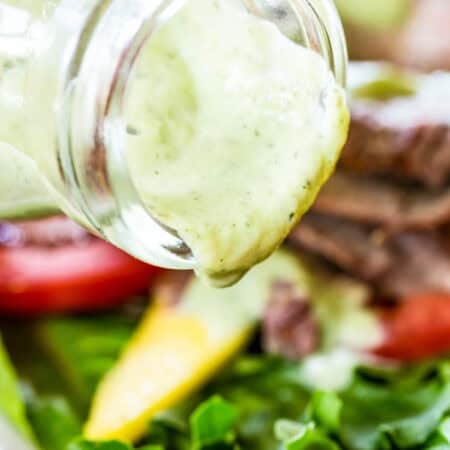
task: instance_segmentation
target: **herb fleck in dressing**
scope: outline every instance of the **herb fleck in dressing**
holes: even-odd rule
[[[135,81],[127,93],[126,112],[128,128],[129,166],[138,191],[154,216],[177,231],[191,248],[198,262],[197,272],[212,284],[226,286],[236,281],[250,268],[270,255],[279,245],[314,199],[319,189],[331,173],[344,142],[349,120],[344,91],[337,85],[324,60],[314,52],[295,44],[285,37],[270,23],[251,15],[237,2],[226,0],[191,0],[178,14],[157,30],[137,62],[134,75]]]

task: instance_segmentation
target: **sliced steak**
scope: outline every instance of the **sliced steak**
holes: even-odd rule
[[[288,242],[293,246],[308,250],[323,257],[353,275],[371,283],[380,294],[396,298],[431,291],[450,292],[450,252],[445,240],[438,232],[406,232],[390,236],[376,229],[346,220],[310,212],[290,235]]]
[[[412,0],[409,18],[401,25],[391,30],[379,29],[371,29],[350,24],[346,24],[346,33],[350,54],[353,59],[374,60],[384,60],[428,71],[439,69],[450,70],[450,18],[450,2],[446,0]],[[364,0],[367,1],[376,2],[379,0]]]
[[[288,243],[319,254],[343,269],[365,280],[374,280],[386,273],[391,264],[391,256],[389,250],[379,244],[379,237],[377,233],[371,233],[369,229],[356,223],[312,212],[307,214],[301,221],[288,238]]]
[[[309,301],[296,293],[294,287],[291,283],[283,282],[275,282],[272,288],[271,297],[264,315],[263,326],[262,330],[263,336],[263,343],[265,350],[269,353],[277,354],[293,360],[299,359],[315,351],[319,343],[320,331],[318,323],[313,316]]]
[[[405,233],[397,236],[385,244],[391,248],[392,260],[391,268],[377,281],[382,292],[398,297],[433,292],[441,292],[450,293],[450,253],[445,241],[436,234],[422,233]]]
[[[69,219],[63,216],[57,216],[45,219],[11,222],[0,222],[0,247],[11,247],[34,246],[53,247],[68,244],[82,244],[93,238],[85,229]]]
[[[450,173],[450,73],[437,73],[425,76],[415,76],[417,83],[416,94],[409,96],[396,96],[383,100],[363,98],[354,98],[351,105],[352,119],[348,140],[342,155],[341,166],[358,172],[377,174],[387,174],[421,181],[431,186],[441,186],[448,180]],[[369,84],[376,82],[374,78],[378,72],[381,78],[385,70],[383,65],[357,65],[352,65],[351,78],[357,78],[358,87],[364,86],[365,81]]]
[[[429,229],[450,222],[450,187],[432,190],[396,183],[385,179],[352,174],[339,169],[322,190],[314,206],[314,210],[368,224],[378,225],[390,230],[417,229]]]

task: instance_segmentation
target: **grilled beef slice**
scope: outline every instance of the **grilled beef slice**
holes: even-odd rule
[[[450,73],[436,73],[424,76],[417,76],[417,86],[414,94],[395,96],[381,100],[374,98],[353,98],[351,106],[352,118],[348,140],[341,157],[341,166],[352,171],[374,174],[386,174],[391,176],[420,181],[430,186],[442,186],[448,181],[450,173]],[[360,72],[366,65],[355,65],[353,72]],[[368,70],[367,84],[377,81],[371,78],[371,70]],[[361,79],[361,73],[357,75]]]
[[[414,229],[430,229],[450,222],[450,187],[433,190],[428,190],[422,187],[400,184],[386,179],[353,174],[339,169],[324,187],[318,197],[314,206],[315,211],[353,220],[358,222],[382,226],[385,229],[393,230]]]
[[[306,215],[290,236],[288,242],[295,247],[308,250],[323,257],[351,274],[372,284],[379,294],[395,298],[427,292],[450,292],[450,254],[447,241],[437,232],[406,232],[390,235],[371,227],[335,217],[327,216],[312,212]]]
[[[319,343],[320,328],[312,313],[308,299],[298,296],[295,292],[294,286],[290,283],[284,282],[275,282],[272,287],[271,296],[266,310],[264,315],[262,331],[263,337],[263,346],[267,352],[277,354],[293,360],[299,359],[313,352],[317,347]]]
[[[411,9],[408,17],[404,23],[390,30],[362,27],[355,24],[346,24],[346,33],[351,59],[376,60],[385,60],[427,71],[439,69],[450,70],[450,6],[450,2],[446,0],[411,0]],[[364,0],[374,2],[378,0]]]

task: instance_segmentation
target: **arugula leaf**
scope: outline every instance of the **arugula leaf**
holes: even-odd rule
[[[78,439],[68,445],[67,450],[132,450],[131,446],[125,443],[119,441],[95,442],[87,441],[82,439]]]
[[[317,391],[313,393],[311,401],[306,410],[305,415],[308,421],[319,423],[323,429],[331,433],[339,433],[340,425],[340,416],[342,409],[342,401],[337,394],[330,392]]]
[[[340,428],[340,414],[342,406],[342,402],[337,395],[331,392],[322,392],[318,391],[313,394],[310,402],[305,411],[303,423],[296,422],[285,420],[278,421],[275,425],[275,434],[278,440],[282,441],[285,450],[337,450],[341,448],[333,438],[332,435],[338,433]]]
[[[247,450],[276,450],[279,446],[273,431],[275,422],[281,417],[297,419],[302,415],[311,395],[301,384],[297,364],[287,362],[277,358],[260,356],[242,356],[221,372],[211,384],[172,411],[156,418],[151,423],[149,436],[145,439],[145,443],[159,444],[170,450],[189,450],[193,447],[188,425],[192,412],[196,411],[190,421],[192,426],[195,416],[197,425],[199,411],[204,414],[212,397],[220,396],[222,400],[217,404],[222,405],[223,401],[237,412],[237,418],[230,430],[230,437],[234,434],[236,439],[207,446],[207,449],[241,448]],[[235,413],[230,413],[229,425]],[[208,418],[200,418],[203,423],[207,423]],[[216,409],[216,401],[212,401],[215,411]],[[221,431],[228,428],[224,426]]]
[[[139,447],[139,449],[137,450],[164,450],[164,447],[160,445],[147,445],[143,447]]]
[[[300,435],[304,434],[306,426],[304,424],[294,421],[286,419],[279,419],[275,424],[274,428],[274,432],[276,437],[278,441],[285,442],[290,441],[296,438]]]
[[[142,450],[237,450],[277,450],[281,447],[275,436],[274,427],[286,450],[335,450],[341,448],[351,450],[382,450],[405,449],[450,450],[450,366],[446,360],[430,362],[402,370],[363,368],[357,370],[350,385],[341,392],[313,392],[303,384],[298,364],[262,355],[244,355],[216,376],[212,382],[175,409],[160,415],[152,421]],[[49,385],[58,385],[61,379],[68,382],[71,392],[88,399],[98,379],[114,360],[131,332],[134,325],[104,318],[91,318],[53,319],[39,323],[38,334],[45,356],[54,363],[56,370],[44,373],[41,367],[47,363],[39,358],[38,370],[34,367],[32,377],[46,379]],[[39,402],[32,398],[28,403],[30,419],[45,450],[134,450],[128,445],[120,442],[94,443],[79,439],[66,446],[66,442],[80,434],[79,419],[70,394],[66,406],[48,396],[51,392],[37,390]],[[282,417],[292,422],[280,421]]]
[[[435,432],[432,436],[428,441],[425,450],[450,450],[450,417],[445,417],[441,422]]]
[[[442,421],[438,428],[438,432],[440,436],[444,439],[445,439],[445,442],[450,444],[450,417],[447,417]]]
[[[285,450],[338,450],[341,448],[323,432],[319,429],[317,429],[311,424],[306,426],[304,433],[300,436],[289,441],[285,445]]]
[[[134,320],[114,316],[54,318],[31,323],[1,324],[23,385],[28,386],[27,410],[31,424],[35,430],[38,440],[44,450],[67,450],[67,444],[81,434],[81,422],[84,418],[93,392],[100,378],[113,364],[119,353],[133,331]]]
[[[239,413],[239,420],[236,425],[237,439],[244,449],[273,450],[279,447],[273,431],[275,422],[281,418],[285,418],[295,420],[301,417],[310,399],[310,392],[302,384],[300,380],[298,365],[277,358],[259,355],[260,356],[242,356],[228,369],[203,391],[208,395],[218,394],[237,408]]]
[[[444,444],[437,444],[439,445],[428,446],[425,448],[423,449],[426,450],[450,450],[450,445]]]
[[[135,323],[135,319],[113,315],[104,316],[53,318],[31,322],[0,323],[4,334],[7,347],[11,355],[20,379],[28,384],[38,396],[57,396],[66,398],[70,405],[81,418],[85,416],[93,393],[97,384],[106,371],[111,368],[133,331]]]
[[[7,353],[0,337],[0,413],[4,415],[7,419],[22,435],[30,440],[33,440],[33,434],[26,418],[25,406],[20,394],[17,380],[15,372]]]
[[[145,439],[145,443],[150,446],[180,450],[186,450],[190,449],[190,441],[188,421],[187,417],[182,419],[178,419],[174,420],[170,417],[171,413],[169,413],[156,418],[150,423],[149,434]]]
[[[262,356],[240,358],[203,391],[203,395],[219,394],[236,408],[239,418],[235,426],[236,441],[245,449],[260,450],[276,450],[278,446],[273,430],[276,422],[279,434],[280,418],[292,419],[296,423],[301,420],[298,429],[293,427],[298,436],[284,436],[285,447],[289,443],[289,450],[321,448],[332,449],[343,448],[351,450],[381,450],[429,448],[450,445],[444,438],[447,424],[444,419],[450,411],[450,378],[448,364],[441,362],[432,362],[401,370],[385,370],[369,368],[361,368],[356,372],[352,383],[342,392],[311,392],[302,385],[297,364]],[[187,449],[189,444],[183,447],[167,447],[171,449]]]
[[[103,316],[99,317],[86,317],[54,318],[38,322],[35,329],[39,340],[42,346],[59,370],[62,376],[67,382],[82,404],[82,408],[86,410],[91,398],[100,379],[114,364],[120,352],[130,337],[134,329],[135,321],[130,319],[112,316]]]
[[[139,447],[139,449],[137,450],[164,450],[164,447],[160,445],[147,445],[143,447]]]
[[[192,444],[194,449],[201,449],[217,443],[230,443],[234,441],[235,436],[234,431],[234,427],[237,421],[238,413],[237,409],[232,405],[219,396],[215,396],[198,406],[191,416],[191,428]]]
[[[73,439],[81,434],[81,423],[67,402],[64,398],[38,398],[34,396],[28,402],[28,416],[41,447],[46,450],[66,450],[67,446]]]
[[[311,422],[304,424],[281,420],[275,426],[277,438],[282,441],[284,450],[339,450],[340,448],[324,431],[317,427],[315,423]]]
[[[87,441],[81,438],[74,441],[68,445],[67,450],[133,450],[135,448],[126,443],[119,441],[111,441],[97,442]],[[157,445],[147,445],[147,446],[136,448],[135,450],[165,450],[164,447]]]
[[[340,437],[347,448],[362,450],[403,449],[423,446],[436,430],[441,420],[450,408],[450,380],[444,366],[439,365],[420,374],[419,370],[409,376],[405,370],[394,373],[387,372],[384,378],[381,372],[375,379],[370,372],[366,373],[362,370],[356,375],[352,384],[340,397],[343,403],[341,418]]]

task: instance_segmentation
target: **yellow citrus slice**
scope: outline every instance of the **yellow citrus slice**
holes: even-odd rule
[[[261,316],[269,298],[272,282],[280,280],[294,281],[298,287],[305,286],[304,274],[296,258],[284,252],[279,252],[253,270],[235,286],[227,289],[214,289],[193,278],[183,290],[180,302],[174,306],[162,301],[156,301],[145,317],[116,365],[101,383],[95,396],[90,416],[85,428],[85,436],[92,440],[115,439],[130,441],[138,439],[148,428],[148,423],[156,413],[172,407],[204,383],[235,353],[246,343],[254,325]]]

